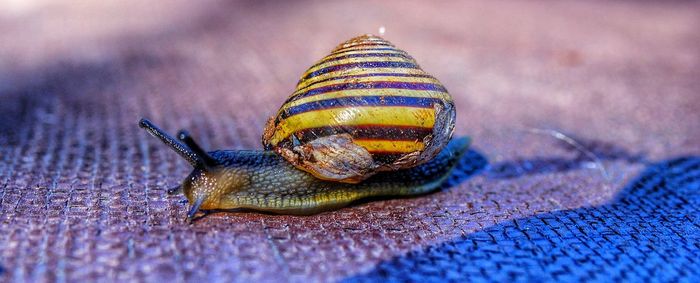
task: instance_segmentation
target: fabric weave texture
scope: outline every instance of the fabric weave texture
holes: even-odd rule
[[[88,281],[259,282],[512,281],[625,281],[696,282],[700,280],[700,112],[700,32],[700,5],[694,1],[621,2],[391,1],[204,1],[191,2],[133,1],[87,1],[75,6],[52,1],[18,2],[0,11],[0,282]],[[184,220],[187,206],[182,196],[167,196],[164,191],[180,182],[192,170],[187,163],[136,125],[143,116],[172,133],[185,128],[207,149],[259,149],[263,126],[290,94],[301,74],[338,44],[357,35],[376,32],[382,26],[387,32],[382,36],[412,55],[425,71],[439,79],[453,97],[457,111],[456,135],[470,135],[474,144],[442,190],[422,197],[374,200],[335,211],[308,216],[273,215],[245,212],[217,212],[189,226]],[[553,129],[577,141],[576,147],[558,138]]]

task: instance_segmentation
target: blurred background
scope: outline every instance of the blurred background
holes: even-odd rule
[[[73,1],[0,0],[0,281],[158,280],[195,281],[370,281],[385,278],[404,280],[479,278],[498,280],[525,279],[697,279],[699,267],[698,180],[700,145],[700,4],[690,1],[436,1]],[[412,55],[425,70],[440,80],[453,96],[458,110],[457,134],[473,136],[474,146],[444,190],[419,198],[372,202],[309,217],[264,215],[253,213],[216,213],[190,226],[184,223],[185,206],[181,197],[164,195],[164,189],[177,183],[190,172],[187,164],[136,126],[138,119],[146,116],[170,132],[186,127],[207,148],[259,149],[263,125],[292,91],[301,74],[340,42],[361,34],[377,32],[383,27],[385,38]],[[542,132],[554,130],[569,135],[597,158]]]

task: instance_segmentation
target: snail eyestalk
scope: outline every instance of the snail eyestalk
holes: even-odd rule
[[[139,123],[139,127],[143,128],[153,136],[159,139],[185,159],[188,163],[194,167],[198,167],[203,162],[195,152],[175,139],[164,131],[157,127],[153,123],[146,119],[141,119]]]
[[[198,156],[199,160],[202,160],[202,165],[206,168],[210,168],[218,165],[218,162],[213,158],[195,142],[191,135],[187,131],[181,130],[178,134],[178,139],[183,142],[186,146],[190,148],[194,154]]]

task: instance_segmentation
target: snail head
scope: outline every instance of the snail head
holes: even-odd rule
[[[212,209],[217,207],[222,196],[233,191],[243,187],[248,178],[245,170],[239,170],[234,166],[225,166],[220,161],[213,157],[199,146],[188,132],[181,130],[177,135],[177,140],[162,130],[146,119],[141,119],[139,123],[140,126],[167,145],[194,167],[194,169],[182,183],[182,184],[167,190],[168,194],[174,194],[183,193],[187,198],[191,204],[191,206],[187,216],[189,221],[193,220],[195,214],[201,209]]]

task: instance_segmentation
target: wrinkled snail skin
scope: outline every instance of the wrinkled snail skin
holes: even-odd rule
[[[275,213],[294,214],[311,214],[347,206],[354,201],[370,197],[395,196],[409,196],[427,193],[437,189],[445,180],[457,162],[470,145],[467,137],[455,138],[431,161],[409,169],[378,173],[360,184],[352,184],[321,180],[306,172],[299,170],[272,151],[250,150],[227,150],[204,152],[184,131],[178,135],[179,141],[174,139],[147,120],[142,119],[140,125],[186,159],[196,168],[183,182],[180,188],[192,206],[188,215],[189,220],[200,210],[215,210],[246,209]]]
[[[410,196],[427,193],[436,189],[442,184],[469,145],[468,138],[456,138],[440,154],[427,163],[410,169],[379,173],[359,184],[351,184],[321,180],[306,172],[297,169],[275,153],[267,151],[215,151],[210,154],[223,164],[224,171],[231,170],[238,171],[231,176],[247,175],[247,180],[239,183],[220,199],[219,208],[224,209],[245,208],[270,212],[290,214],[310,214],[346,206],[354,201],[370,197]]]

